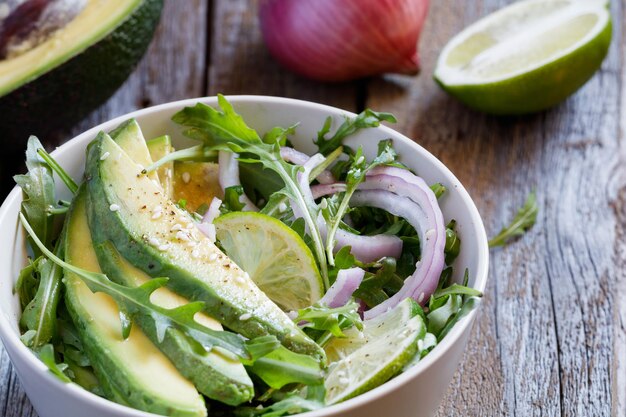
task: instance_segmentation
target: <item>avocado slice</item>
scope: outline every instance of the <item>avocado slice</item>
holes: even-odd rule
[[[15,143],[21,147],[29,134],[43,135],[73,125],[109,98],[126,79],[143,55],[152,37],[160,16],[163,0],[84,0],[81,11],[40,42],[31,42],[32,48],[0,60],[0,111],[3,121],[3,133],[7,143]],[[20,29],[33,22],[28,21],[16,24]],[[30,0],[21,3],[51,3]]]
[[[173,328],[167,329],[163,340],[159,341],[154,321],[148,318],[138,317],[138,324],[155,345],[159,347],[173,362],[179,371],[195,385],[200,392],[210,398],[231,405],[238,405],[252,399],[254,392],[253,384],[240,361],[216,350],[208,354],[204,352],[198,353],[181,332]],[[143,167],[153,164],[153,157],[159,157],[159,153],[167,154],[171,148],[170,136],[162,136],[147,143],[136,119],[129,119],[110,132],[111,137],[130,158]],[[124,259],[109,241],[96,246],[96,252],[102,269],[112,280],[126,286],[133,287],[139,286],[152,278]],[[189,303],[186,299],[166,288],[161,288],[153,293],[152,301],[166,308],[173,308]],[[222,330],[221,323],[203,314],[198,314],[195,319],[202,324],[214,330]],[[163,185],[156,171],[148,174],[156,182]]]
[[[151,139],[146,142],[152,162],[157,161],[173,152],[173,147],[171,143],[171,139],[167,134],[159,137]],[[166,196],[170,198],[172,197],[173,187],[173,162],[167,162],[156,170],[160,182]],[[131,156],[129,152],[122,145],[121,147]],[[119,145],[119,141],[116,141]],[[112,136],[114,140],[116,139]]]
[[[93,293],[80,278],[72,273],[66,273],[64,279],[66,291],[65,302],[85,349],[107,398],[134,408],[158,414],[184,417],[207,416],[207,411],[203,399],[191,382],[184,378],[166,356],[162,354],[137,326],[132,327],[129,337],[125,340],[122,336],[122,329],[117,305],[111,297],[102,293]],[[84,187],[75,198],[67,223],[67,233],[65,241],[66,262],[93,272],[100,272],[100,267],[92,244],[85,207]]]
[[[89,149],[86,170],[87,185],[89,190],[88,215],[94,242],[100,244],[110,240],[125,258],[135,266],[153,277],[169,276],[168,286],[186,298],[205,302],[205,311],[227,327],[249,338],[271,334],[276,336],[287,349],[313,356],[319,359],[325,358],[323,350],[300,330],[254,283],[247,274],[236,265],[194,226],[190,216],[165,197],[160,187],[141,173],[142,169],[106,134],[101,132]]]

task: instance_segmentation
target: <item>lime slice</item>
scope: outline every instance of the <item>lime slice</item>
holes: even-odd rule
[[[216,236],[227,255],[240,267],[249,274],[252,279],[266,295],[285,311],[291,311],[307,307],[315,303],[322,297],[324,289],[323,282],[317,267],[313,254],[298,234],[279,220],[263,214],[251,212],[232,212],[215,219]]]
[[[404,366],[413,359],[418,350],[418,341],[426,335],[426,328],[423,320],[419,313],[419,305],[411,299],[405,299],[392,310],[364,322],[363,333],[353,328],[346,331],[348,338],[334,338],[326,348],[327,357],[331,364],[325,380],[326,394],[326,403],[332,404],[344,401],[368,391],[384,383],[401,371]]]
[[[582,86],[598,69],[607,53],[611,38],[611,20],[606,0],[526,0],[514,4],[492,14],[475,23],[457,35],[446,45],[439,58],[434,76],[436,81],[447,91],[472,108],[494,114],[520,114],[538,111],[552,106],[563,100]]]

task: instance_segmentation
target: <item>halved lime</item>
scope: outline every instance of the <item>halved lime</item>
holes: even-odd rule
[[[233,212],[218,217],[215,221],[217,239],[228,256],[245,271],[266,295],[285,311],[297,310],[312,305],[323,296],[324,286],[313,255],[305,243],[297,233],[279,220],[263,214],[252,212]]]
[[[606,0],[524,0],[500,10],[471,25],[452,39],[446,46],[440,55],[434,75],[436,81],[447,91],[472,108],[494,114],[520,114],[538,111],[552,106],[563,100],[582,86],[598,69],[607,53],[611,38],[611,20]]]
[[[405,299],[392,310],[364,322],[363,333],[353,328],[346,331],[348,338],[334,338],[326,348],[327,357],[331,364],[325,380],[326,394],[326,403],[332,404],[344,401],[368,391],[384,383],[399,372],[418,352],[418,341],[426,335],[426,327],[419,313],[419,305],[411,299]]]

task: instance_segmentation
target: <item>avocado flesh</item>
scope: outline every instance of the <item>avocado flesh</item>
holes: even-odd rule
[[[235,358],[230,358],[215,350],[208,354],[198,353],[179,330],[168,328],[163,338],[160,342],[153,319],[138,317],[137,322],[144,332],[175,365],[180,372],[195,385],[198,390],[209,398],[231,405],[238,405],[252,399],[254,392],[253,384],[241,363]],[[147,143],[136,120],[130,119],[109,133],[111,137],[130,158],[143,167],[153,164],[153,157],[158,157],[157,151],[168,152],[172,145],[168,136],[162,136]],[[101,267],[110,279],[123,285],[131,287],[138,287],[152,278],[124,259],[109,241],[95,247]],[[187,304],[188,300],[166,288],[160,288],[151,295],[151,302],[166,308],[174,308]],[[223,330],[220,323],[204,314],[198,313],[195,318],[200,324],[215,330]],[[153,171],[157,183],[162,180]]]
[[[46,138],[63,136],[66,131],[109,98],[128,77],[147,49],[159,20],[164,0],[88,0],[86,7],[63,29],[57,31],[46,41],[18,56],[0,62],[0,113],[3,123],[4,151],[8,158],[15,158],[23,152],[24,141],[31,135]],[[7,174],[12,165],[6,165]]]
[[[140,127],[135,119],[129,119],[110,132],[111,138],[138,164],[145,168],[152,164],[152,159],[146,144],[146,142]],[[152,172],[147,175],[155,181],[159,182],[159,178],[155,172]]]
[[[254,283],[250,278],[195,227],[186,228],[193,223],[188,214],[180,209],[164,196],[161,188],[140,172],[142,168],[134,163],[107,134],[101,133],[89,149],[87,165],[87,182],[89,191],[88,214],[94,242],[100,244],[110,240],[121,254],[132,264],[153,277],[169,277],[168,286],[186,298],[205,302],[205,311],[229,328],[249,338],[273,334],[289,349],[323,359],[323,350],[300,330]]]
[[[0,61],[0,96],[4,95],[23,84],[55,67],[82,51],[105,36],[111,31],[143,1],[141,0],[109,0],[105,1],[89,0],[81,12],[63,28],[52,34],[48,39],[29,50],[17,56]]]
[[[139,316],[135,319],[142,330],[151,340],[174,364],[181,374],[191,381],[201,393],[212,399],[231,405],[237,405],[251,400],[254,395],[253,384],[242,365],[237,358],[214,349],[209,353],[198,353],[181,331],[171,327],[166,330],[162,340],[160,342],[154,319]],[[101,267],[110,279],[120,284],[131,287],[136,287],[151,279],[148,275],[134,267],[120,255],[110,242],[95,247]],[[167,308],[175,308],[189,303],[189,301],[166,288],[160,288],[152,294],[151,301],[159,306]],[[212,318],[200,313],[196,315],[195,319],[198,323],[214,330],[222,330],[222,326]]]
[[[148,148],[151,159],[154,162],[158,161],[162,158],[170,154],[173,150],[170,137],[167,134],[147,141],[146,143]],[[157,169],[157,173],[159,181],[164,190],[165,195],[169,198],[172,198],[173,186],[173,162],[167,162]],[[129,152],[122,146],[121,147],[131,156]],[[119,144],[119,140],[115,142]]]
[[[72,273],[66,273],[64,278],[66,290],[65,301],[73,321],[78,331],[85,350],[108,398],[137,409],[159,414],[184,417],[207,416],[207,411],[203,400],[191,382],[183,377],[168,358],[163,355],[137,326],[132,327],[129,337],[124,341],[121,333],[122,329],[117,305],[111,297],[102,293],[93,293],[79,277]],[[100,272],[100,268],[92,243],[85,208],[84,188],[75,199],[67,224],[66,247],[66,261],[73,265],[94,272]]]

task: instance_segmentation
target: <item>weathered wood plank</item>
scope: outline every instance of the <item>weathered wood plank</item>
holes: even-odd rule
[[[59,132],[52,138],[46,138],[47,143],[60,143],[102,122],[136,109],[157,104],[180,99],[205,95],[205,82],[206,48],[208,32],[208,0],[187,0],[183,2],[166,0],[161,21],[152,44],[137,69],[115,95],[105,104],[76,126],[66,132]],[[37,415],[27,399],[3,349],[0,344],[0,416],[11,417],[28,417]]]
[[[535,230],[515,245],[493,252],[489,287],[466,356],[439,411],[441,415],[609,415],[611,411],[611,368],[613,361],[613,298],[616,270],[612,260],[615,237],[616,218],[609,206],[609,199],[618,184],[612,180],[619,166],[618,149],[620,107],[623,97],[618,87],[623,82],[622,55],[618,36],[600,73],[568,102],[543,114],[512,118],[497,118],[481,115],[465,108],[444,94],[430,79],[438,53],[449,38],[475,19],[512,1],[483,1],[472,8],[459,9],[454,1],[433,2],[422,46],[423,75],[415,79],[391,77],[370,83],[368,106],[396,113],[400,120],[399,128],[430,150],[451,168],[475,198],[488,229],[493,233],[507,221],[532,187],[537,188],[541,211]],[[613,3],[615,33],[620,34],[624,6]],[[626,387],[617,385],[613,392]]]
[[[358,85],[354,83],[332,84],[324,84],[304,79],[285,70],[270,56],[262,41],[257,15],[257,0],[214,0],[213,29],[210,61],[208,75],[208,86],[209,96],[219,93],[228,94],[251,94],[290,97],[324,103],[350,110],[356,110]]]

